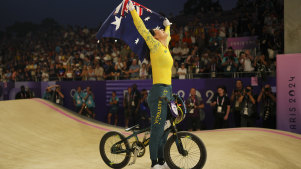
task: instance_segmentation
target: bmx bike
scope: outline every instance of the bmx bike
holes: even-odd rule
[[[179,132],[176,127],[176,125],[185,118],[186,108],[185,104],[179,96],[173,95],[176,103],[177,109],[185,110],[180,120],[179,118],[174,116],[169,113],[166,121],[164,133],[172,133],[168,139],[165,145],[164,150],[164,158],[166,162],[171,169],[201,169],[205,165],[207,154],[205,146],[200,138],[193,134],[189,132]],[[132,131],[132,134],[126,137],[122,134],[120,132],[114,131],[107,132],[100,141],[99,148],[100,154],[103,160],[109,167],[114,168],[122,168],[126,166],[135,164],[137,158],[142,157],[145,153],[145,148],[149,145],[150,135],[150,127],[143,129],[139,129],[139,124],[124,130],[128,132]],[[144,133],[144,138],[139,140],[138,135]],[[173,110],[173,106],[169,106],[169,111]],[[129,164],[131,157],[134,157],[133,161]],[[181,99],[182,103],[177,103],[179,99]]]

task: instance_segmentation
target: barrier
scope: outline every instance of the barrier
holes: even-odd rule
[[[277,127],[278,129],[292,132],[301,134],[301,100],[300,102],[301,95],[301,91],[300,87],[301,83],[301,69],[300,65],[301,61],[301,54],[284,54],[282,55],[277,55],[277,86],[279,90],[277,90]]]
[[[80,86],[84,89],[88,86],[91,87],[95,97],[96,108],[95,109],[96,115],[96,119],[102,121],[106,122],[106,117],[108,110],[108,101],[111,95],[111,93],[114,89],[116,91],[117,95],[120,99],[120,107],[122,106],[123,98],[124,93],[127,92],[127,87],[133,84],[137,84],[139,90],[144,89],[150,90],[152,86],[152,80],[109,80],[107,81],[73,81],[51,82],[27,82],[5,83],[7,87],[3,88],[3,93],[8,93],[10,97],[6,97],[5,100],[14,99],[14,95],[20,90],[20,86],[23,85],[32,89],[35,93],[35,97],[42,97],[43,93],[44,93],[47,86],[55,84],[61,85],[61,90],[65,97],[64,100],[64,106],[69,109],[75,110],[72,97],[77,87]],[[227,88],[227,92],[229,97],[235,85],[235,82],[238,78],[221,78],[211,79],[207,78],[205,79],[174,80],[172,81],[173,87],[173,92],[181,95],[186,99],[189,95],[190,88],[194,87],[197,91],[197,94],[201,96],[204,101],[205,105],[205,110],[206,114],[205,123],[208,129],[213,128],[213,120],[212,109],[209,105],[213,98],[216,92],[216,88],[221,85],[225,85]],[[259,79],[259,84],[254,83],[254,93],[257,94],[260,92],[262,85],[268,83],[275,87],[276,83],[276,78],[268,78],[265,83]],[[251,78],[239,78],[239,79],[243,81],[244,85],[248,85],[251,84]],[[120,108],[119,125],[123,126],[123,112],[122,108]],[[230,127],[234,126],[232,115],[230,115]],[[2,82],[0,85],[5,86]]]

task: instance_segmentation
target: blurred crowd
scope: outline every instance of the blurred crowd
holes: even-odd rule
[[[171,30],[172,40],[170,44],[170,50],[174,59],[174,64],[172,70],[172,74],[173,78],[185,79],[185,78],[249,76],[263,76],[268,72],[275,72],[276,66],[276,54],[283,53],[283,5],[277,0],[239,0],[238,6],[234,9],[230,11],[223,11],[217,6],[209,7],[208,9],[201,5],[197,6],[192,10],[187,10],[194,12],[175,17],[169,19],[174,23]],[[67,81],[76,80],[91,80],[140,79],[151,78],[151,68],[150,61],[146,59],[141,61],[130,49],[127,45],[119,40],[108,38],[102,39],[98,44],[95,38],[96,37],[97,29],[69,26],[65,27],[57,25],[58,26],[48,28],[42,27],[32,32],[28,32],[22,37],[6,31],[0,40],[0,81],[54,81],[63,80]],[[235,51],[230,47],[226,48],[226,39],[230,37],[241,37],[243,36],[258,36],[257,48],[239,51]]]
[[[252,86],[243,84],[242,80],[237,80],[234,85],[235,85],[233,91],[227,91],[227,87],[221,86],[217,87],[215,96],[210,104],[206,104],[202,97],[202,94],[194,88],[190,89],[189,95],[185,100],[187,111],[185,119],[179,129],[188,131],[210,129],[212,125],[214,129],[218,129],[232,127],[253,127],[276,128],[276,96],[272,89],[271,85],[267,84],[263,85],[263,86],[259,93],[254,92]],[[128,87],[128,89],[123,98],[123,103],[120,105],[120,98],[117,96],[115,91],[113,91],[109,101],[109,110],[106,116],[107,123],[114,125],[123,124],[127,127],[139,124],[142,129],[150,126],[150,112],[147,101],[148,93],[147,89],[138,90],[136,84],[133,85]],[[213,125],[204,123],[209,119],[208,115],[213,117]],[[210,106],[210,112],[205,112],[205,106]]]

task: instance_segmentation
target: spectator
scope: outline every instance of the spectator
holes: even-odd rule
[[[251,73],[254,71],[254,67],[252,66],[253,64],[253,57],[251,55],[249,50],[246,50],[246,52],[241,52],[240,55],[239,61],[242,67],[243,68],[241,68],[244,73],[244,77],[250,77]]]
[[[260,107],[262,119],[263,119],[263,127],[265,128],[276,129],[276,98],[275,94],[272,93],[271,86],[268,84],[267,84],[262,88],[261,92],[258,97],[257,100],[258,103],[261,103],[261,107]]]
[[[148,65],[149,63],[149,62],[146,57],[141,61],[139,58],[138,63],[139,67],[141,68],[143,64]]]
[[[182,63],[180,68],[178,69],[177,74],[179,75],[179,79],[186,79],[187,71],[186,67],[185,69],[185,65],[186,64]]]
[[[105,73],[104,76],[105,80],[112,80],[112,73],[114,69],[114,68],[111,61],[110,60],[106,60],[105,63],[104,69]]]
[[[104,76],[103,78],[104,74],[104,70],[103,67],[100,66],[100,64],[97,64],[95,70],[95,75],[97,80],[99,81],[100,80],[104,80]]]
[[[142,89],[141,92],[141,99],[139,103],[140,103],[139,106],[139,113],[140,117],[139,124],[140,128],[146,128],[150,126],[150,112],[147,101],[148,93],[146,89]]]
[[[255,127],[256,117],[257,119],[256,104],[256,98],[254,95],[253,97],[252,88],[250,85],[245,88],[244,92],[240,97],[238,101],[240,105],[241,115],[241,127]]]
[[[117,66],[119,70],[122,70],[123,66],[124,67],[121,57],[119,57],[117,62],[116,63]]]
[[[17,69],[16,71],[13,67],[11,73],[12,71],[12,73],[11,77],[12,81],[16,81],[17,73]]]
[[[214,98],[212,103],[211,104],[212,107],[214,107],[213,113],[214,113],[215,120],[214,127],[215,129],[226,128],[228,127],[228,119],[230,111],[230,101],[228,97],[227,95],[226,97],[226,88],[224,87],[218,87],[217,90],[217,94]]]
[[[79,113],[80,113],[81,107],[82,109],[83,101],[83,94],[84,94],[80,86],[78,86],[76,91],[73,97],[73,101],[74,105],[76,108],[76,112]]]
[[[209,46],[208,46],[210,50],[215,51],[220,51],[221,45],[221,41],[220,37],[218,37],[216,32],[213,32],[213,35],[210,37],[209,42]]]
[[[239,99],[243,94],[244,90],[243,92],[244,87],[243,86],[243,82],[240,80],[236,80],[235,88],[232,92],[232,94],[230,100],[232,104],[232,108],[234,115],[235,126],[238,127],[242,126],[241,125],[241,109],[239,101]]]
[[[196,90],[195,88],[191,88],[190,91],[190,95],[188,99],[186,101],[187,109],[188,113],[187,117],[188,125],[188,130],[190,131],[195,130],[199,130],[203,128],[203,121],[205,118],[205,114],[204,110],[203,110],[205,106],[201,97],[198,97],[196,94]]]
[[[124,79],[129,79],[130,74],[128,70],[128,68],[126,62],[124,62],[123,65],[124,65],[121,70],[121,78]]]
[[[53,86],[49,86],[46,90],[50,91],[51,94],[52,92],[51,101],[52,101],[57,104],[63,105],[63,102],[64,96],[61,91],[61,87],[58,85],[51,85]],[[51,90],[54,88],[55,88],[55,90]]]
[[[60,81],[64,79],[66,70],[65,71],[65,67],[64,69],[62,64],[58,64],[57,72],[57,76],[59,80]],[[32,76],[36,76],[36,73],[32,73]]]
[[[132,63],[129,69],[130,76],[132,80],[138,80],[139,76],[139,65],[137,65],[137,60],[135,59],[133,59]]]
[[[86,65],[94,66],[100,61],[104,59],[112,59],[114,63],[118,63],[119,50],[122,62],[129,60],[130,64],[135,57],[132,53],[127,45],[120,41],[117,44],[114,39],[105,38],[97,45],[92,42],[97,29],[77,28],[79,29],[68,28],[69,32],[62,27],[57,29],[54,34],[52,29],[35,29],[35,34],[29,33],[25,36],[19,36],[15,38],[12,36],[6,36],[7,32],[0,39],[0,43],[5,44],[0,47],[1,63],[1,67],[8,72],[8,77],[2,80],[21,80],[24,72],[24,81],[42,80],[43,69],[46,67],[49,71],[49,80],[58,80],[57,72],[61,63],[65,70],[68,63],[71,63],[71,69],[76,70],[76,64],[79,64],[79,70],[83,70],[81,66]],[[215,41],[219,42],[226,37],[234,37],[246,35],[256,35],[260,44],[260,51],[265,57],[266,67],[270,68],[275,60],[276,54],[283,53],[284,47],[283,43],[284,39],[283,29],[283,4],[279,4],[279,1],[258,1],[250,3],[242,3],[246,5],[238,5],[238,8],[231,11],[223,12],[215,5],[210,5],[198,4],[193,7],[189,5],[186,10],[193,14],[191,21],[187,20],[183,20],[182,25],[175,26],[171,33],[173,37],[171,42],[172,54],[178,63],[181,59],[181,50],[183,48],[178,46],[183,42],[194,44],[204,49],[209,47],[212,50],[220,49],[223,44],[221,43],[215,46]],[[211,60],[203,66],[207,68],[206,73],[210,72],[210,68]],[[42,39],[47,38],[47,44],[40,41],[30,41],[33,39]],[[187,62],[188,74],[190,70],[191,62]],[[194,50],[192,46],[187,45],[188,51]],[[206,21],[219,20],[213,24]],[[180,24],[181,16],[174,21],[179,21]],[[259,75],[264,77],[265,74],[259,72]],[[128,74],[123,74],[127,80]],[[129,64],[124,71],[128,71]],[[227,73],[238,71],[237,69]],[[187,58],[183,56],[182,61]],[[250,14],[254,15],[252,19]],[[257,66],[253,65],[256,70]],[[117,69],[121,69],[120,65]],[[151,71],[151,67],[147,70]],[[188,13],[184,11],[184,14]],[[187,55],[191,52],[187,52]]]
[[[56,87],[54,93],[53,91],[54,97],[53,95],[54,99],[53,99],[55,103],[62,105],[63,105],[63,102],[64,96],[61,91],[61,86],[57,85],[54,87]]]
[[[88,70],[86,65],[84,65],[82,71],[81,75],[81,79],[84,81],[88,80]]]
[[[19,81],[24,81],[25,80],[25,76],[23,71],[21,70],[23,69],[18,69],[16,80]]]
[[[129,87],[128,86],[127,93],[125,93],[123,102],[124,112],[125,123],[125,127],[128,128],[129,121],[132,116],[131,103],[131,93],[132,89],[133,88]]]
[[[91,90],[90,86],[89,85],[86,89],[86,92],[83,93],[83,102],[82,109],[81,109],[79,114],[82,114],[84,110],[86,112],[84,112],[86,116],[91,117],[91,115],[93,119],[94,119],[96,115],[94,111],[95,108],[94,95]]]
[[[200,71],[204,72],[208,72],[208,64],[209,66],[212,60],[213,59],[209,58],[209,51],[205,51],[200,59],[201,63],[200,64],[200,69],[203,69]]]
[[[237,58],[232,48],[233,47],[229,47],[227,51],[224,55],[222,62],[222,64],[225,76],[230,77],[231,77],[232,73],[237,71],[238,66],[238,62],[239,63]]]
[[[115,65],[113,71],[112,69],[111,75],[114,80],[119,80],[120,78],[121,71],[119,70],[117,65]]]
[[[24,86],[22,84],[21,89],[21,91],[16,94],[15,99],[26,99],[30,98],[30,94],[26,91]]]
[[[181,47],[180,50],[180,59],[181,57],[180,61],[183,62],[184,62],[188,55],[190,51],[190,48],[189,50],[188,46],[186,42],[184,42]]]
[[[73,70],[71,69],[71,65],[67,65],[67,69],[65,77],[66,76],[65,80],[66,79],[68,81],[72,81],[73,79]]]
[[[53,92],[50,88],[46,88],[45,93],[44,93],[42,98],[46,100],[53,101],[51,100],[52,98]]]
[[[112,96],[111,96],[109,104],[110,104],[109,112],[107,118],[108,124],[111,124],[111,120],[113,114],[114,117],[114,125],[117,126],[118,121],[118,117],[119,103],[119,99],[116,95],[116,91],[113,91],[112,94]]]
[[[82,75],[82,71],[79,64],[77,63],[75,66],[74,71],[73,69],[74,73],[73,72],[74,76],[74,77],[76,81],[78,81],[82,80],[82,76],[80,75]]]
[[[213,78],[217,77],[218,69],[219,69],[219,65],[217,57],[213,57],[211,60],[210,68],[210,72],[211,78]],[[205,72],[205,68],[202,68],[201,71],[204,72]]]
[[[258,74],[258,77],[260,77],[264,79],[265,79],[267,71],[269,71],[269,70],[267,66],[268,64],[266,60],[265,61],[265,56],[262,54],[256,57],[254,62],[254,66]]]
[[[96,81],[96,78],[95,71],[91,65],[89,65],[88,68],[88,73],[87,71],[88,76],[88,80],[91,81]]]
[[[172,52],[174,59],[178,62],[182,61],[181,60],[181,51],[180,42],[178,42],[178,43],[175,44],[177,45],[173,48]]]
[[[140,79],[146,79],[148,75],[148,72],[146,67],[146,63],[143,63],[141,68],[140,69],[139,75]]]
[[[6,80],[7,81],[11,81],[12,80],[11,75],[12,77],[12,74],[9,69],[7,69],[5,74],[4,77]]]
[[[56,72],[55,67],[53,63],[50,64],[49,73],[49,80],[51,81],[55,79],[56,79],[57,75],[56,77]],[[28,74],[28,69],[25,69],[25,78],[27,78],[27,76],[30,80],[32,78],[28,76],[30,76],[29,72]]]
[[[44,67],[42,74],[42,81],[45,82],[49,81],[49,74],[46,67],[45,69]]]
[[[138,105],[140,104],[140,100],[141,96],[136,84],[133,84],[132,86],[132,90],[130,94],[130,109],[132,117],[131,118],[134,125],[137,124],[138,124],[140,118],[139,111],[139,107]]]
[[[173,80],[175,77],[176,79],[177,73],[178,68],[179,68],[177,60],[176,62],[174,58],[172,69],[172,76]]]

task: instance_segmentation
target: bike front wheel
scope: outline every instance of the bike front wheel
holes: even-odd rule
[[[122,134],[118,132],[114,131],[110,131],[103,136],[100,142],[99,147],[100,154],[103,160],[109,167],[114,168],[122,168],[126,166],[130,160],[131,156],[130,151],[130,147],[128,142]]]
[[[164,155],[166,162],[170,168],[175,169],[202,169],[206,161],[207,155],[205,146],[201,140],[200,138],[193,134],[188,132],[178,132],[177,135],[178,137],[178,141],[175,136],[171,136],[167,141],[165,145],[164,151]],[[184,153],[180,153],[179,147],[181,150],[182,148]]]

